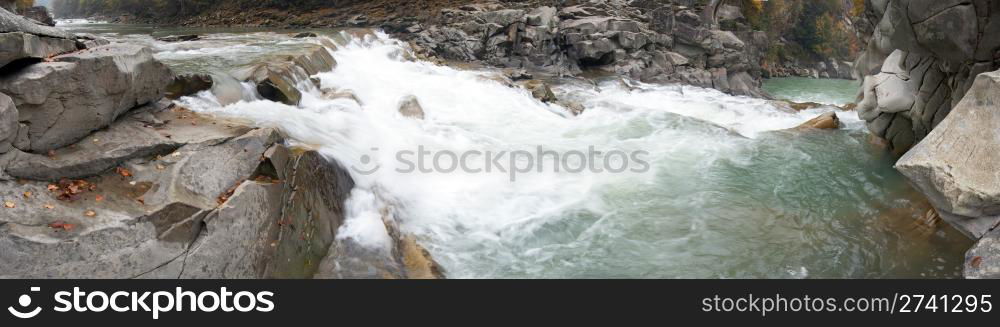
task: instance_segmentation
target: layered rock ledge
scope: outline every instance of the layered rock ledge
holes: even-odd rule
[[[194,113],[163,99],[167,85],[171,83],[174,97],[211,88],[221,100],[238,101],[242,96],[238,81],[230,76],[191,78],[174,77],[168,68],[153,58],[150,48],[109,42],[93,36],[77,36],[18,17],[0,8],[0,46],[7,61],[0,65],[0,258],[0,278],[441,278],[442,271],[412,236],[399,232],[392,218],[384,220],[395,244],[383,252],[353,247],[349,240],[336,236],[344,220],[344,204],[355,184],[343,167],[312,150],[286,147],[283,135],[274,129],[252,127]],[[262,71],[255,68],[247,79],[258,83],[258,90],[270,88],[272,98],[295,105],[296,84],[311,82],[309,76],[332,69],[336,63],[325,49],[318,47],[300,55],[276,59]],[[352,267],[328,266],[325,262],[355,262]],[[374,264],[387,269],[370,269]]]

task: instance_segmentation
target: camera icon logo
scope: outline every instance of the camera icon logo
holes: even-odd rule
[[[28,310],[29,306],[31,305],[32,299],[29,294],[24,294],[19,297],[18,302],[22,310],[26,310],[26,312],[21,312],[19,309],[12,306],[8,307],[8,311],[17,318],[26,319],[32,318],[36,316],[41,312],[42,308],[40,307],[36,307],[32,310]],[[30,290],[32,292],[39,292],[41,287],[31,287]]]

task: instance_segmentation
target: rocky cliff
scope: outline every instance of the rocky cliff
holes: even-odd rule
[[[858,110],[872,132],[888,141],[894,151],[902,154],[920,141],[945,118],[971,87],[977,75],[1000,68],[997,53],[1000,48],[1000,38],[995,37],[1000,30],[1000,2],[956,0],[935,1],[925,0],[900,1],[896,0],[870,0],[866,20],[873,30],[866,50],[857,61],[857,70],[865,78]]]
[[[886,140],[893,151],[903,155],[896,167],[914,183],[929,199],[943,219],[971,238],[981,240],[975,249],[970,250],[965,271],[967,277],[1000,278],[1000,262],[997,249],[997,228],[1000,223],[1000,181],[996,173],[1000,168],[996,155],[1000,149],[1000,138],[995,134],[1000,126],[999,108],[1000,78],[995,70],[1000,68],[1000,36],[1000,1],[870,0],[866,19],[872,33],[867,49],[858,60],[856,70],[865,76],[857,112],[874,134]]]
[[[253,128],[200,115],[163,100],[167,88],[192,79],[174,76],[168,67],[153,58],[151,49],[67,33],[0,9],[0,184],[0,278],[441,278],[443,273],[413,238],[400,232],[386,219],[396,243],[388,254],[362,251],[335,237],[344,219],[344,202],[355,184],[346,170],[312,150],[285,147],[282,134],[274,130]],[[306,74],[332,69],[332,58],[325,50],[306,53],[255,71],[259,84],[281,93],[291,71]],[[223,100],[228,89],[241,87],[232,78],[209,82]],[[331,266],[323,262],[351,261],[351,266]]]

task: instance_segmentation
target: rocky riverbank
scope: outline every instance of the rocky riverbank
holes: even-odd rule
[[[865,22],[873,30],[867,49],[858,60],[856,70],[865,77],[858,111],[873,134],[885,139],[894,153],[905,154],[896,165],[930,200],[942,218],[970,237],[982,241],[967,255],[966,277],[1000,278],[1000,261],[997,256],[998,225],[1000,221],[1000,192],[996,173],[1000,168],[995,157],[1000,143],[994,133],[1000,125],[1000,117],[996,116],[997,106],[996,94],[1000,91],[996,70],[1000,67],[996,54],[1000,51],[1000,39],[995,36],[1000,29],[1000,3],[993,1],[911,1],[882,0],[870,2]]]
[[[431,1],[416,3],[392,1],[349,2],[339,7],[310,10],[255,8],[231,8],[222,2],[212,10],[195,16],[150,17],[127,15],[104,17],[112,22],[174,24],[189,26],[241,26],[295,28],[364,27],[380,28],[403,40],[410,41],[424,56],[478,63],[499,67],[526,69],[536,74],[577,75],[585,71],[604,71],[652,82],[680,83],[718,89],[729,94],[768,97],[760,87],[763,78],[789,76],[854,79],[850,62],[838,60],[792,60],[768,67],[762,67],[766,48],[774,42],[763,31],[753,30],[739,8],[721,1],[674,0],[670,1],[536,1]]]
[[[0,10],[0,137],[0,249],[0,278],[306,278],[317,277],[386,278],[442,278],[443,272],[413,238],[397,231],[389,218],[385,220],[397,244],[387,253],[363,251],[336,236],[344,218],[344,202],[354,185],[350,175],[339,165],[308,149],[286,147],[283,135],[272,129],[258,129],[197,114],[163,99],[169,84],[175,87],[190,79],[175,76],[144,47],[107,41],[91,36],[73,34]],[[253,69],[246,79],[258,82],[260,87],[281,95],[288,76],[332,69],[333,62],[326,50],[311,52]],[[208,83],[221,97],[241,86],[232,78]]]

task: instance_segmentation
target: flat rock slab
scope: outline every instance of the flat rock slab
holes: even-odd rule
[[[178,107],[161,111],[156,105],[150,105],[118,120],[107,129],[96,132],[72,145],[44,154],[19,153],[8,165],[6,169],[8,175],[23,179],[47,181],[57,181],[64,178],[76,179],[94,176],[112,169],[131,159],[167,154],[185,145],[195,143],[208,143],[215,144],[247,133],[249,128],[238,125],[221,123]]]
[[[61,29],[37,24],[6,10],[0,9],[0,33],[21,32],[42,36],[66,39],[73,39],[73,35]]]
[[[0,33],[0,67],[6,66],[10,63],[21,59],[30,58],[39,59],[48,58],[60,54],[76,51],[78,48],[75,40],[42,36],[21,32],[13,32],[11,33]]]
[[[916,185],[942,214],[943,218],[974,239],[981,238],[1000,221],[1000,165],[1000,72],[979,74],[971,89],[946,119],[921,142],[898,161],[896,167]]]

